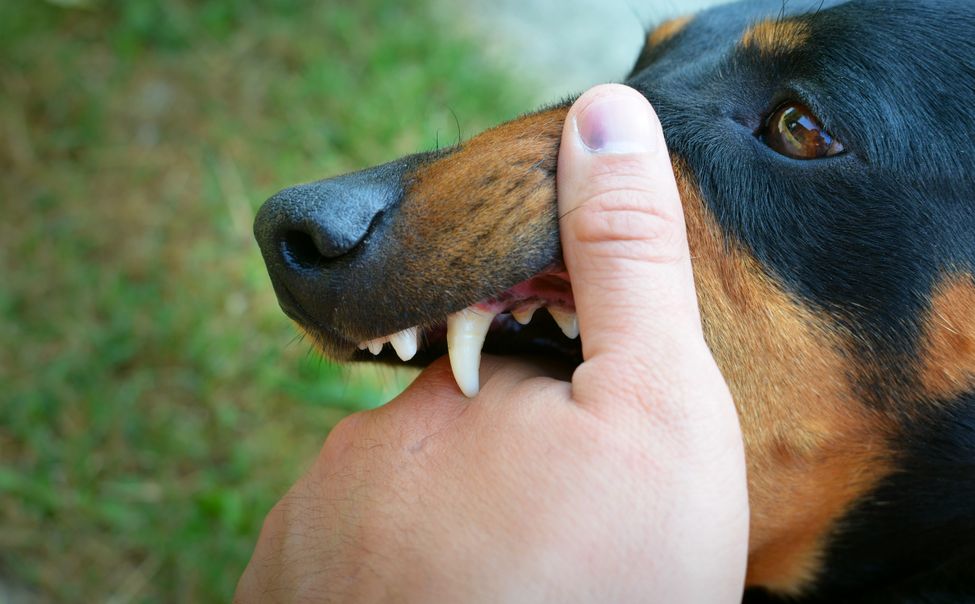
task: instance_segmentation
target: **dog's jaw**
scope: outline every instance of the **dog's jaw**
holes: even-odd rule
[[[412,326],[392,334],[358,343],[358,349],[379,357],[387,343],[403,362],[411,361],[423,346],[445,339],[452,371],[459,388],[468,397],[474,397],[479,391],[479,368],[481,352],[489,332],[501,332],[522,331],[529,326],[537,311],[545,309],[568,340],[578,338],[579,330],[570,283],[563,267],[559,266],[522,282],[493,297],[483,300],[447,316],[445,335],[442,326],[431,328]]]

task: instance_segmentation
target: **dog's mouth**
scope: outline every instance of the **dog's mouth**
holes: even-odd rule
[[[324,354],[337,361],[368,361],[425,366],[447,353],[459,388],[470,397],[479,391],[480,353],[542,357],[571,364],[582,362],[573,295],[560,255],[555,176],[558,150],[567,104],[492,129],[455,148],[410,156],[367,170],[297,186],[278,192],[263,205],[255,220],[255,233],[282,309],[310,335]]]
[[[578,340],[579,328],[570,282],[564,268],[561,264],[518,284],[501,293],[446,316],[442,321],[425,326],[413,326],[389,335],[361,342],[352,360],[366,361],[377,360],[423,366],[447,352],[454,377],[461,391],[468,397],[476,396],[480,388],[479,369],[482,350],[494,354],[541,354],[558,357],[575,364],[581,362],[581,348]]]

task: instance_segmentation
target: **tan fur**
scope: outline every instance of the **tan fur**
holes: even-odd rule
[[[732,390],[745,434],[752,518],[748,585],[763,585],[781,593],[798,594],[818,575],[827,538],[837,529],[837,519],[889,472],[887,440],[893,428],[887,417],[866,407],[857,397],[850,379],[858,373],[849,338],[829,317],[814,311],[786,292],[747,251],[725,237],[704,204],[695,183],[679,160],[674,164],[684,205],[706,336]],[[410,179],[393,237],[402,239],[418,265],[403,268],[424,275],[422,288],[449,296],[456,282],[517,268],[519,251],[557,228],[554,171],[565,109],[554,109],[509,123],[476,137],[451,154],[418,170]]]
[[[392,236],[411,252],[403,258],[405,271],[424,275],[423,286],[427,292],[437,291],[448,297],[458,284],[471,283],[471,276],[477,276],[496,289],[482,294],[493,294],[530,276],[513,274],[525,264],[519,255],[558,228],[554,178],[557,152],[567,108],[560,108],[528,116],[492,129],[470,140],[448,156],[422,167],[410,177]],[[491,276],[502,273],[514,281],[506,284],[497,283]],[[457,300],[459,307],[468,305],[471,299]],[[499,263],[499,259],[509,259],[509,264]]]
[[[936,287],[932,297],[928,321],[921,339],[924,343],[920,356],[920,379],[924,397],[930,400],[951,400],[975,388],[975,282],[970,274],[949,275]]]
[[[671,39],[678,34],[693,20],[693,16],[683,16],[668,20],[662,23],[649,34],[647,38],[647,44],[652,47],[657,46]]]
[[[836,520],[888,472],[886,437],[892,427],[887,418],[865,407],[857,398],[848,377],[853,374],[847,337],[826,317],[816,313],[785,292],[746,251],[726,238],[702,202],[699,192],[678,161],[675,166],[684,207],[706,337],[731,388],[739,413],[745,437],[751,511],[750,555],[747,584],[762,585],[780,593],[797,594],[816,577],[827,536],[836,529]]]
[[[762,21],[748,29],[740,39],[740,44],[744,47],[757,49],[762,55],[779,54],[797,50],[809,41],[810,33],[808,26],[803,22],[774,20]]]

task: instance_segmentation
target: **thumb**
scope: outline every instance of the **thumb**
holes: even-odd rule
[[[651,394],[683,377],[693,380],[705,363],[714,364],[703,342],[681,203],[659,120],[647,100],[635,90],[621,85],[602,85],[589,90],[576,101],[566,118],[558,162],[558,199],[563,252],[573,290],[585,361],[574,378],[574,395],[579,399],[579,378],[588,372],[618,379],[600,379],[599,391],[622,387],[628,393]]]

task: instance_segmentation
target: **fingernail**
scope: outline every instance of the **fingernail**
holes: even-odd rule
[[[619,94],[598,99],[589,105],[575,117],[576,130],[583,144],[590,152],[598,154],[619,154],[648,153],[654,151],[658,138],[651,123],[651,118],[645,102],[635,96],[627,94]]]

